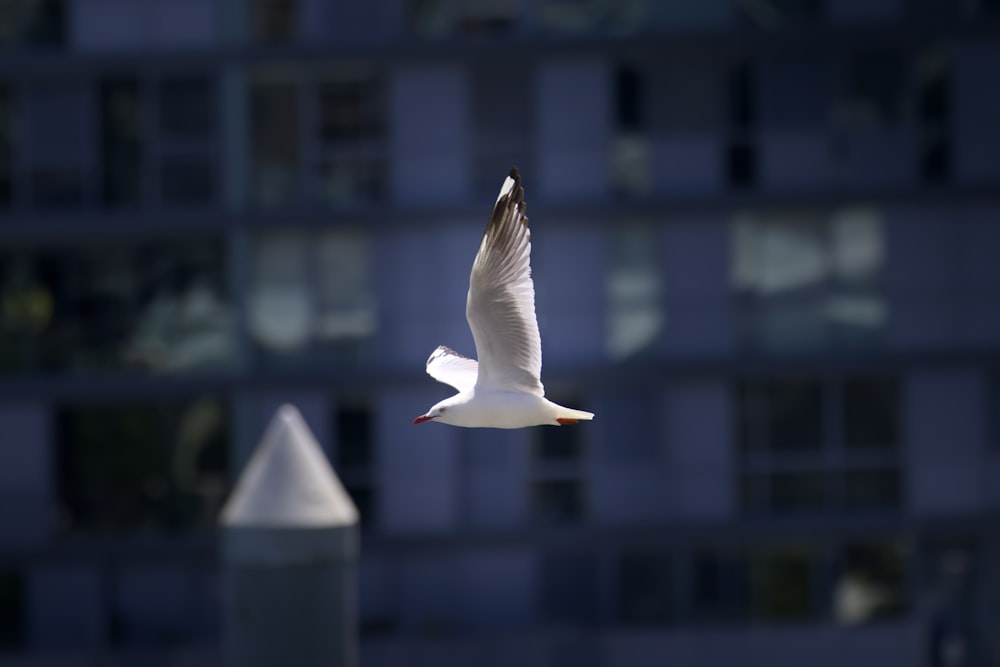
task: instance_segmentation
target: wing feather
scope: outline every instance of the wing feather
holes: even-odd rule
[[[439,346],[430,356],[426,363],[426,372],[432,377],[440,382],[450,385],[459,391],[470,389],[475,385],[478,374],[478,365],[477,361],[464,356],[445,346]]]
[[[544,388],[541,382],[541,345],[535,312],[533,283],[530,268],[530,234],[519,170],[513,168],[505,180],[490,217],[471,271],[466,314],[475,341],[479,363],[477,384],[500,390],[520,390],[544,396]]]

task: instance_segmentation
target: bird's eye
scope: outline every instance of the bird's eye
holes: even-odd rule
[[[439,414],[443,414],[444,413],[446,409],[443,407],[441,408],[439,408]]]

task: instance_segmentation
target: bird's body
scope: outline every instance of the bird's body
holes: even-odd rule
[[[439,403],[434,407],[445,408],[435,420],[455,426],[512,429],[541,425],[563,425],[594,418],[591,413],[567,408],[550,401],[544,397],[520,391],[500,391],[473,387]]]
[[[416,418],[414,424],[432,420],[460,427],[517,428],[540,425],[563,425],[594,418],[592,413],[564,407],[546,399],[541,381],[541,346],[534,306],[534,290],[530,272],[530,236],[519,175],[515,167],[504,181],[473,264],[466,308],[466,315],[475,340],[479,361],[465,357],[443,346],[438,347],[427,360],[426,369],[431,376],[458,389],[459,393],[436,404],[427,413]]]

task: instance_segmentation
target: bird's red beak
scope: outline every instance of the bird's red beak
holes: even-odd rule
[[[428,421],[433,419],[434,418],[426,415],[422,415],[420,416],[419,416],[413,420],[413,424],[419,424],[423,422]]]

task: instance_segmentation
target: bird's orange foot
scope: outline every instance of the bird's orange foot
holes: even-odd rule
[[[570,418],[557,418],[556,420],[560,425],[564,425],[577,424],[579,420]]]

